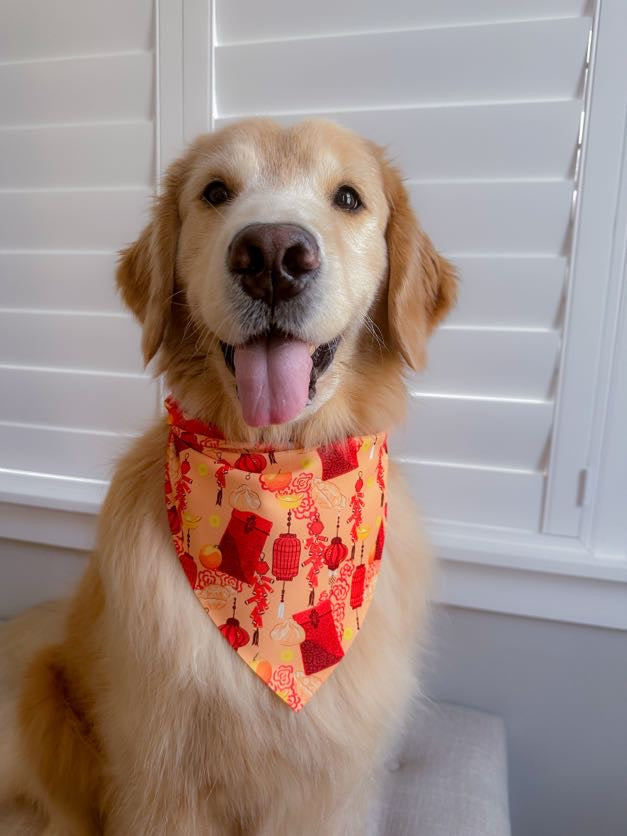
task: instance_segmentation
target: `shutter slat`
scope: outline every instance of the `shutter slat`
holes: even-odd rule
[[[478,105],[469,105],[357,111],[329,111],[315,115],[336,121],[356,132],[386,146],[390,157],[407,178],[424,179],[547,177],[570,177],[582,106],[581,101],[574,99],[563,101]],[[281,124],[291,124],[307,117],[308,113],[301,112],[290,115],[272,114]],[[237,120],[232,118],[216,119],[217,126]]]
[[[215,48],[215,64],[217,112],[221,115],[341,108],[372,107],[433,102],[568,98],[578,96],[589,26],[586,17],[560,20],[421,30],[357,36],[332,37]]]
[[[526,19],[577,16],[586,13],[586,0],[527,0],[523,3],[513,0],[450,0],[445,3],[440,0],[388,0],[384,3],[363,2],[363,0],[318,0],[314,3],[299,4],[297,11],[293,0],[275,0],[264,4],[263,14],[259,14],[259,0],[217,0],[216,7],[217,37],[219,43],[278,38],[327,35],[388,29]]]
[[[0,114],[0,125],[11,126],[52,123],[150,119],[152,115],[153,55],[147,51],[127,54],[0,65],[0,100],[3,104]]]
[[[506,182],[425,182],[408,184],[413,204],[423,225],[438,248],[451,253],[540,254],[560,254],[565,244],[572,204],[573,186],[570,180],[546,181],[521,181]]]
[[[0,55],[3,62],[111,52],[125,50],[149,49],[151,45],[152,27],[152,0],[107,0],[106,4],[98,0],[65,0],[61,3],[36,0],[3,0],[0,34]]]
[[[108,0],[64,0],[60,3],[42,3],[37,0],[5,0],[0,31],[0,268],[3,284],[0,313],[0,485],[6,511],[15,503],[37,506],[34,535],[53,542],[87,541],[84,513],[71,520],[50,508],[94,513],[100,502],[115,460],[130,438],[153,418],[158,400],[158,386],[141,369],[139,326],[123,312],[113,282],[118,249],[135,239],[146,219],[154,178],[154,47],[153,0]]]
[[[542,459],[549,437],[554,405],[550,401],[538,402],[490,400],[450,397],[430,397],[417,395],[412,398],[406,424],[392,436],[391,446],[401,457],[493,467],[533,470],[541,469]]]
[[[130,375],[126,377],[116,375],[0,366],[0,390],[3,394],[0,404],[0,421],[12,423],[26,423],[45,424],[58,427],[72,427],[107,431],[132,433],[143,427],[155,411],[156,397],[156,386],[151,378],[141,375]]]
[[[149,190],[142,188],[132,188],[125,190],[99,190],[0,191],[0,248],[13,249],[116,249],[133,240],[141,229],[149,204]]]
[[[151,185],[153,177],[153,124],[149,121],[133,123],[46,126],[0,130],[0,188],[31,188],[105,186]]]
[[[550,397],[559,345],[559,334],[554,331],[515,330],[445,327],[436,332],[430,343],[426,370],[415,376],[415,391],[482,396],[543,399]]]
[[[34,313],[0,310],[0,355],[4,363],[15,365],[36,365],[57,368],[67,368],[116,372],[141,372],[143,368],[141,358],[141,334],[139,326],[129,315],[81,314],[38,312]]]
[[[567,261],[562,257],[521,257],[460,256],[452,258],[458,269],[460,278],[457,304],[446,320],[446,325],[484,325],[489,326],[551,328],[556,325],[563,288]]]
[[[133,436],[126,434],[101,433],[33,426],[25,426],[0,423],[0,444],[3,450],[2,464],[4,468],[73,477],[95,479],[110,479],[115,461],[129,444]]]
[[[429,463],[403,462],[403,469],[408,478],[412,492],[424,514],[428,517],[434,519],[528,530],[538,530],[544,478],[541,474],[516,471],[449,466]]]
[[[45,252],[0,252],[0,273],[3,281],[2,300],[5,307],[24,309],[36,307],[40,309],[115,312],[121,310],[121,303],[115,290],[114,277],[117,253],[77,253],[49,251]]]

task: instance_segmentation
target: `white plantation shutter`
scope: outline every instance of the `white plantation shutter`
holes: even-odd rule
[[[114,460],[129,439],[155,411],[156,387],[142,372],[138,327],[120,305],[113,286],[116,252],[135,237],[143,223],[155,177],[154,106],[154,30],[152,0],[61,0],[52,4],[32,0],[4,0],[0,40],[0,273],[2,277],[0,320],[0,489],[3,500],[85,510],[96,509]]]
[[[393,451],[403,459],[417,497],[431,519],[536,532],[540,531],[560,349],[561,314],[566,288],[576,158],[583,105],[583,84],[591,21],[583,0],[411,2],[407,0],[302,4],[273,0],[259,13],[255,0],[216,0],[213,70],[213,120],[216,125],[250,114],[268,114],[287,122],[313,114],[330,117],[388,146],[392,157],[403,170],[415,208],[436,246],[457,264],[461,278],[459,306],[432,340],[428,368],[411,379],[412,402],[408,423],[393,439]]]
[[[627,575],[624,528],[627,482],[625,420],[625,219],[627,210],[626,49],[627,6],[623,0],[353,0],[300,3],[286,0],[160,0],[139,0],[4,1],[0,35],[0,538],[0,558],[7,561],[0,587],[0,615],[67,588],[63,578],[72,556],[52,547],[88,549],[94,540],[94,513],[117,453],[155,412],[158,388],[141,372],[138,330],[114,293],[115,252],[134,238],[144,220],[155,178],[197,133],[250,114],[271,115],[287,123],[312,114],[331,117],[384,144],[402,169],[421,220],[434,241],[460,268],[461,290],[458,306],[432,341],[429,367],[411,379],[410,419],[393,440],[393,450],[405,463],[413,490],[431,519],[431,533],[440,558],[439,599],[449,604],[612,627],[627,627],[623,594]]]

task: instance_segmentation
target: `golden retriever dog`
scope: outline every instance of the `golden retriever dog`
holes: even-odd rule
[[[414,656],[423,636],[430,563],[414,507],[399,471],[391,465],[387,492],[389,511],[384,558],[367,620],[346,657],[303,710],[292,712],[235,654],[198,604],[173,550],[164,501],[164,458],[169,428],[161,417],[119,462],[100,517],[96,548],[72,601],[37,608],[4,627],[1,640],[4,678],[0,719],[0,777],[4,800],[13,799],[15,822],[32,802],[49,836],[250,834],[269,836],[364,834],[379,786],[383,757],[417,689]],[[219,427],[227,439],[254,445],[308,448],[392,428],[404,414],[404,370],[423,366],[427,337],[455,300],[456,276],[417,223],[399,175],[378,146],[326,121],[307,121],[287,129],[267,120],[250,120],[199,138],[169,169],[145,231],[122,253],[116,278],[124,301],[143,326],[143,349],[186,414]],[[26,823],[13,832],[29,833]]]

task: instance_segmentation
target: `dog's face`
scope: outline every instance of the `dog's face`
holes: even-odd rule
[[[164,341],[173,351],[192,340],[194,357],[199,351],[221,381],[225,392],[250,426],[291,423],[317,411],[340,387],[368,340],[379,354],[401,355],[414,368],[421,364],[427,334],[451,304],[456,287],[453,272],[418,228],[397,172],[386,164],[379,148],[328,122],[308,122],[286,129],[266,120],[244,122],[200,139],[170,169],[152,221],[137,243],[124,252],[117,277],[125,299],[144,324],[144,352],[148,361]]]

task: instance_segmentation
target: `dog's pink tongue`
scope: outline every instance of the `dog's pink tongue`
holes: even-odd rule
[[[239,398],[246,423],[251,426],[263,426],[291,421],[301,413],[307,403],[312,362],[306,343],[293,339],[271,337],[236,347],[234,355],[235,373]]]

